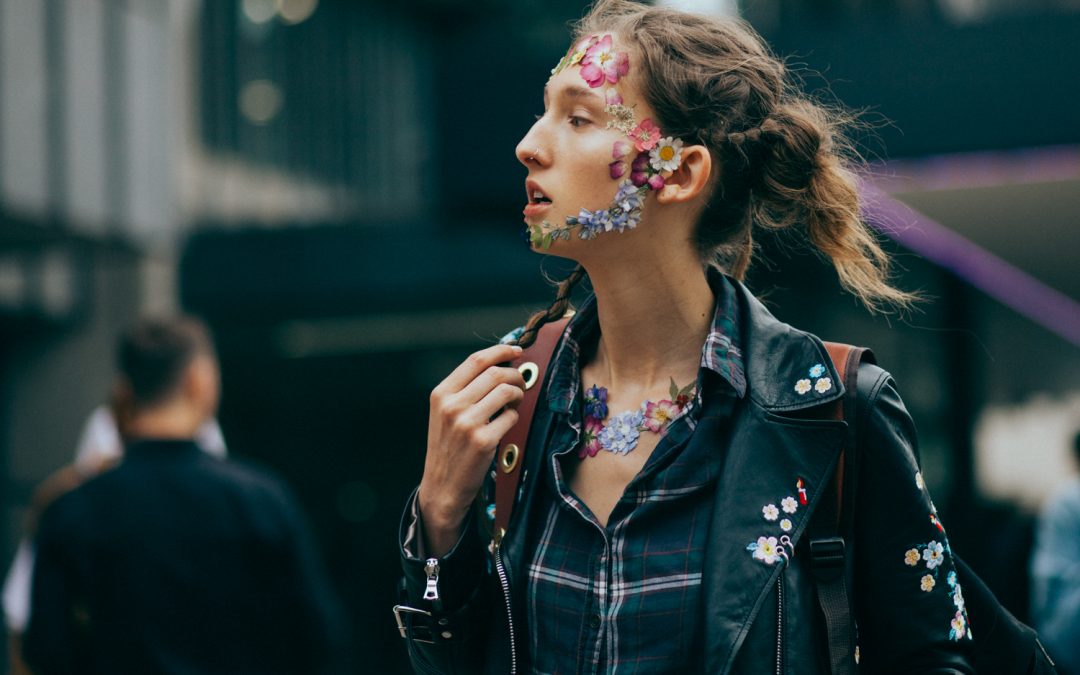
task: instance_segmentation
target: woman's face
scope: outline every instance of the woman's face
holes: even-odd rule
[[[554,246],[567,254],[582,242],[616,234],[635,227],[641,219],[648,191],[663,188],[664,180],[678,164],[681,153],[681,142],[664,136],[653,120],[654,116],[634,81],[628,53],[620,51],[610,34],[585,37],[556,67],[544,90],[544,112],[515,149],[517,157],[527,167],[525,221],[533,248],[547,249]]]

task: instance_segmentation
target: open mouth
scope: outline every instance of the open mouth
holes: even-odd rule
[[[526,186],[528,201],[529,205],[538,204],[550,204],[552,200],[538,185],[531,181],[527,181]]]

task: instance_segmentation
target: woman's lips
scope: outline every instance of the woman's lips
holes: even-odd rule
[[[540,215],[548,210],[552,206],[551,202],[534,202],[526,205],[523,210],[523,213],[526,219]]]

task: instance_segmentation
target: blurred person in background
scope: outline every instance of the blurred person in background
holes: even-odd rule
[[[114,465],[122,459],[124,449],[119,426],[116,394],[120,386],[119,380],[114,386],[112,403],[100,406],[91,413],[84,425],[72,463],[59,468],[36,487],[29,507],[23,535],[4,582],[2,599],[5,627],[8,633],[8,658],[12,675],[22,675],[29,673],[22,658],[22,636],[29,621],[34,558],[33,539],[36,523],[43,511],[57,498]],[[228,455],[222,432],[216,418],[211,418],[202,425],[196,435],[196,441],[200,448],[212,456],[223,459]]]
[[[914,425],[888,372],[864,362],[858,371],[858,485],[839,547],[829,485],[846,433],[828,417],[844,386],[821,340],[775,319],[742,283],[753,252],[752,227],[804,226],[810,243],[834,264],[845,287],[871,308],[909,304],[913,297],[890,284],[886,256],[861,218],[857,184],[840,131],[843,119],[804,95],[757,35],[742,21],[617,0],[599,0],[585,17],[543,90],[543,112],[516,148],[517,159],[527,168],[525,220],[532,247],[579,263],[550,305],[496,345],[473,354],[432,390],[424,475],[402,519],[399,547],[404,575],[403,602],[395,608],[414,668],[421,673],[487,672],[822,673],[865,672],[972,673],[975,647],[950,545],[921,476]],[[491,499],[504,457],[494,460],[498,442],[517,422],[526,379],[510,363],[540,335],[550,335],[555,348],[531,423],[519,488],[507,493],[516,506],[505,530],[486,542],[477,525],[499,515]],[[818,553],[828,548],[831,569],[853,569],[853,603],[836,603],[855,615],[827,629],[818,601],[837,597],[815,588]],[[552,323],[565,317],[573,287],[587,277],[592,291],[565,327]],[[813,535],[816,522],[834,536]]]
[[[193,318],[142,321],[122,337],[118,351],[120,379],[116,397],[117,420],[125,445],[123,462],[57,498],[43,513],[37,528],[30,614],[23,645],[25,661],[36,675],[68,673],[331,673],[345,668],[343,619],[294,497],[279,480],[256,468],[211,456],[196,443],[197,432],[215,415],[219,396],[219,370],[208,330]]]
[[[1080,675],[1080,475],[1076,475],[1062,488],[1049,498],[1040,513],[1037,526],[1035,550],[1031,564],[1032,586],[1032,619],[1047,649],[1054,658],[1060,675]],[[1073,439],[1073,448],[1076,465],[1080,468],[1080,430]]]

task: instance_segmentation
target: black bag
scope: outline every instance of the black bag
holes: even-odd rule
[[[846,388],[846,395],[834,408],[832,418],[844,420],[848,426],[848,435],[829,494],[823,495],[821,506],[809,525],[811,562],[818,600],[826,621],[830,658],[833,675],[855,675],[857,667],[853,657],[855,638],[851,593],[853,573],[850,556],[846,556],[843,534],[853,532],[853,508],[844,508],[852,502],[858,457],[855,429],[858,367],[863,361],[874,362],[869,350],[836,343],[825,343],[835,366]],[[971,617],[977,617],[978,632],[974,638],[976,672],[1014,675],[1056,675],[1054,664],[1033,629],[1015,618],[999,601],[973,570],[954,552],[953,557],[958,577],[963,583],[965,603]]]

